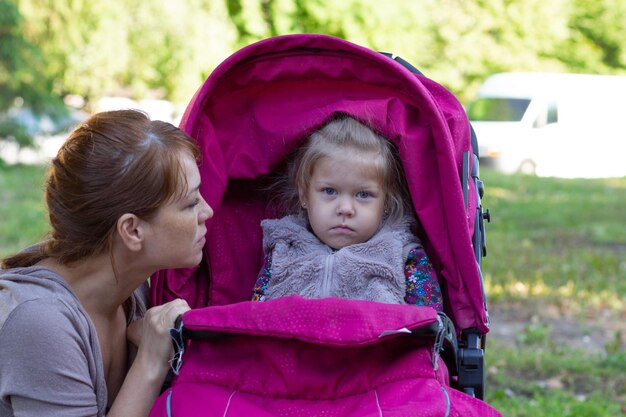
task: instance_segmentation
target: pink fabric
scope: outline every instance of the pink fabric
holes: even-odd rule
[[[152,277],[153,299],[158,304],[179,296],[187,299],[192,307],[230,304],[249,299],[254,282],[262,261],[260,220],[274,214],[267,210],[268,196],[263,193],[261,177],[274,171],[308,134],[336,112],[348,113],[373,125],[398,146],[417,215],[423,226],[422,240],[444,288],[446,313],[452,318],[458,330],[475,327],[485,334],[488,329],[479,273],[471,242],[475,211],[475,189],[470,185],[469,212],[465,209],[460,182],[463,151],[470,151],[469,124],[462,107],[452,94],[431,80],[411,73],[396,62],[378,53],[343,40],[323,35],[289,35],[258,42],[235,53],[217,68],[200,88],[186,110],[181,127],[199,141],[204,157],[200,170],[203,178],[201,192],[215,211],[215,216],[209,221],[204,261],[198,269],[161,271]]]
[[[433,367],[433,339],[425,339],[403,333],[437,321],[433,308],[336,299],[307,300],[294,296],[261,303],[247,302],[188,311],[183,318],[184,327],[192,331],[217,332],[211,340],[190,340],[187,344],[179,375],[175,378],[173,387],[165,391],[152,409],[151,416],[343,416],[451,416],[476,417],[500,416],[496,411],[481,401],[469,397],[448,387],[447,368],[441,359],[437,359],[437,369]],[[380,337],[386,331],[398,331],[402,332]]]
[[[287,398],[273,398],[251,394],[215,385],[201,385],[194,383],[181,383],[178,389],[166,391],[159,399],[149,417],[183,416],[188,417],[230,417],[234,416],[247,417],[409,417],[500,417],[500,413],[485,403],[470,397],[453,389],[443,387],[432,380],[418,380],[393,381],[376,389],[351,396],[323,401],[316,401]],[[171,392],[169,407],[171,411],[167,415],[168,403],[168,396]]]
[[[190,310],[183,318],[184,327],[189,331],[208,331],[233,334],[243,333],[252,336],[268,336],[278,338],[294,338],[307,343],[329,346],[365,346],[377,343],[383,331],[405,328],[411,330],[437,322],[437,314],[434,308],[403,305],[391,305],[360,300],[348,300],[333,298],[311,300],[296,296],[278,298],[263,303],[249,302]]]
[[[171,388],[160,396],[150,416],[343,416],[500,416],[492,407],[449,387],[448,372],[440,357],[433,362],[433,338],[420,338],[404,333],[436,322],[438,316],[432,308],[338,299],[307,300],[296,296],[258,303],[248,301],[262,261],[260,220],[276,215],[268,209],[269,196],[262,192],[266,175],[275,172],[305,137],[336,112],[347,113],[372,125],[398,146],[416,211],[423,228],[421,238],[444,288],[446,313],[452,318],[458,330],[475,327],[485,334],[488,330],[479,274],[471,242],[475,211],[475,188],[469,184],[469,210],[465,209],[460,182],[463,152],[470,151],[469,124],[461,105],[447,90],[427,78],[412,74],[398,63],[378,53],[343,40],[323,35],[290,35],[268,39],[242,49],[223,62],[200,87],[187,109],[180,126],[198,141],[204,157],[200,169],[203,180],[201,193],[216,211],[209,223],[203,261],[199,268],[161,271],[152,277],[153,301],[158,304],[176,297],[186,298],[193,308],[183,316],[185,329],[215,336],[207,340],[188,339],[180,371]],[[385,330],[393,334],[380,337]]]

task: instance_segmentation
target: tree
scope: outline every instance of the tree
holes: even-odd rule
[[[233,50],[235,30],[228,20],[224,3],[207,0],[187,0],[183,2],[166,0],[121,0],[113,2],[97,0],[21,0],[21,11],[28,17],[25,32],[28,39],[39,46],[49,62],[48,72],[56,82],[54,88],[60,94],[72,93],[84,97],[89,104],[106,95],[122,95],[134,98],[164,98],[180,104],[188,101],[210,71]]]
[[[186,103],[212,70],[236,49],[270,36],[293,33],[323,33],[336,36],[373,49],[398,55],[415,65],[427,76],[449,88],[463,102],[468,102],[484,79],[493,72],[528,70],[625,73],[626,67],[626,47],[622,42],[622,28],[626,26],[626,3],[620,0],[420,0],[381,2],[377,0],[153,0],[149,1],[135,0],[0,0],[1,44],[0,81],[9,94],[3,92],[3,97],[22,97],[37,107],[38,101],[28,97],[60,97],[69,93],[83,96],[89,104],[104,95],[122,95],[134,98],[164,98],[179,104]]]
[[[44,113],[54,118],[58,118],[65,114],[61,99],[52,93],[52,83],[51,78],[47,76],[45,69],[45,61],[39,49],[25,39],[22,33],[23,19],[17,7],[12,0],[0,0],[0,139],[7,139],[16,141],[21,146],[32,144],[32,135],[35,133],[24,118],[20,117],[25,114],[32,115],[35,119]],[[24,113],[18,114],[23,109]]]
[[[572,6],[572,11],[568,20],[569,37],[560,43],[555,55],[574,71],[580,72],[603,73],[623,73],[626,69],[626,46],[623,41],[624,37],[623,31],[626,26],[626,4],[621,0],[599,0],[592,2],[581,0],[574,0]]]
[[[388,2],[368,0],[323,1],[319,0],[225,0],[230,18],[238,32],[239,47],[265,37],[287,33],[324,33],[334,35],[377,50],[382,50],[399,55],[415,65],[427,75],[450,89],[465,103],[469,100],[486,77],[495,72],[508,71],[545,71],[611,73],[624,73],[626,62],[626,47],[623,42],[623,29],[626,25],[626,3],[622,0],[600,0],[593,2],[584,0],[419,0]]]

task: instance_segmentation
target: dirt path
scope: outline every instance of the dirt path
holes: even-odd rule
[[[626,313],[607,310],[600,310],[580,312],[569,311],[550,305],[544,306],[532,302],[530,303],[510,303],[492,304],[489,310],[490,314],[491,330],[487,338],[511,346],[529,342],[533,337],[535,341],[550,340],[558,345],[567,345],[572,348],[585,350],[589,353],[602,353],[606,351],[607,346],[615,348],[617,346],[626,347]]]

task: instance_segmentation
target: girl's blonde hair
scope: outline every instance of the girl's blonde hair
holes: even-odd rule
[[[281,195],[285,210],[290,213],[302,213],[301,198],[307,191],[308,183],[317,162],[324,157],[335,157],[339,155],[357,158],[373,166],[378,172],[385,195],[385,222],[395,222],[402,218],[410,207],[406,184],[395,146],[389,140],[378,134],[374,130],[352,117],[345,115],[338,115],[316,131],[311,134],[307,140],[298,150],[290,162]]]

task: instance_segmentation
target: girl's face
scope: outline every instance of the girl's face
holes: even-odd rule
[[[329,157],[323,157],[315,164],[309,184],[303,199],[303,207],[307,210],[309,222],[314,233],[322,242],[334,249],[340,249],[346,246],[367,241],[376,233],[380,226],[384,211],[385,195],[378,171],[375,167],[367,163],[367,158],[352,158],[348,157],[343,158]]]
[[[187,191],[182,197],[173,200],[160,208],[154,218],[148,222],[149,235],[147,239],[147,252],[152,261],[161,268],[173,268],[190,267],[198,265],[202,259],[202,252],[205,241],[206,228],[205,223],[213,215],[213,211],[200,194],[199,190],[200,184],[200,175],[196,163],[192,156],[185,152],[181,156],[181,167],[188,184]]]

